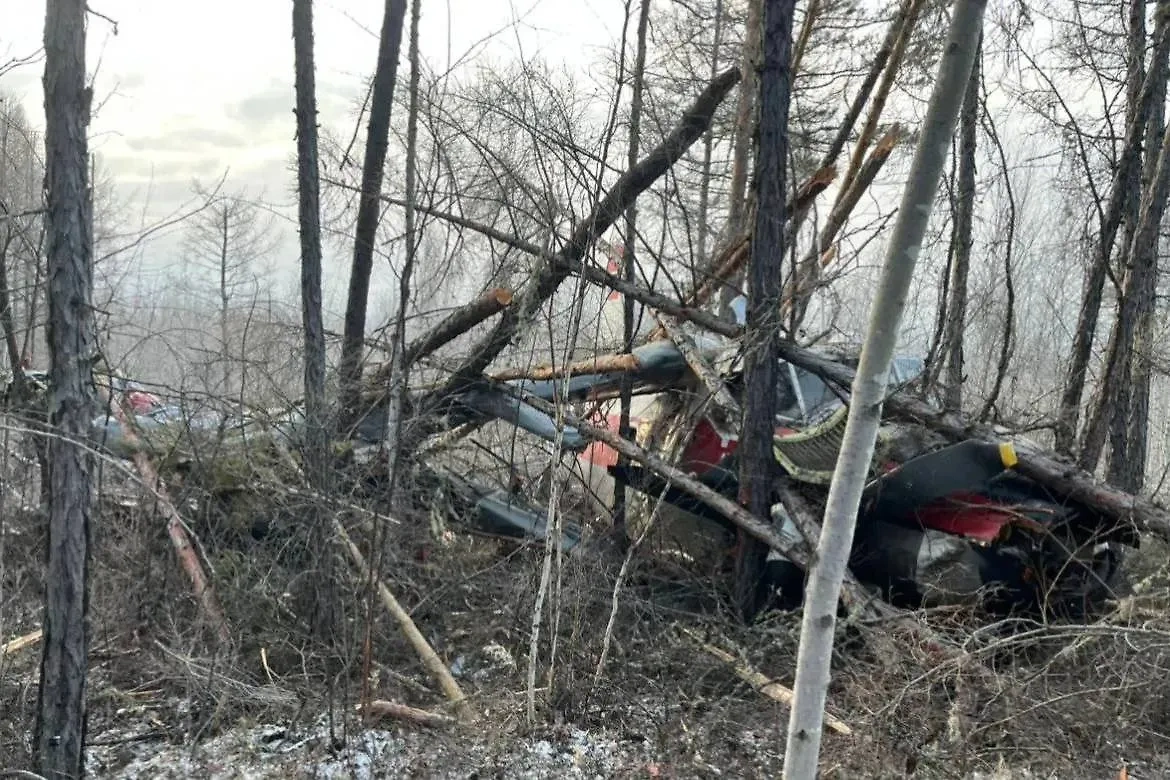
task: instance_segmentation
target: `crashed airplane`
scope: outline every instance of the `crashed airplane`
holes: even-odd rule
[[[1016,450],[1009,441],[947,441],[914,422],[888,420],[883,424],[859,514],[850,566],[857,579],[896,605],[911,607],[978,605],[990,612],[1088,618],[1115,594],[1125,549],[1139,545],[1134,524],[1052,490],[1018,472]],[[473,382],[457,397],[458,418],[468,422],[501,421],[575,454],[583,487],[594,493],[595,505],[609,505],[619,483],[642,495],[643,516],[657,504],[657,530],[689,555],[725,561],[737,541],[736,528],[720,511],[644,467],[621,460],[613,448],[558,420],[526,399],[575,404],[590,409],[582,418],[617,432],[616,398],[624,380],[634,392],[631,420],[639,446],[658,453],[717,494],[738,499],[737,420],[721,419],[706,402],[708,395],[674,340],[660,337],[616,359],[587,362],[582,373],[535,379],[529,376]],[[846,425],[848,390],[793,362],[781,361],[774,449],[777,475],[799,491],[815,511],[823,507]],[[94,440],[116,457],[131,457],[135,447],[170,448],[172,427],[183,427],[185,435],[242,434],[254,425],[280,437],[293,450],[302,418],[299,407],[262,419],[212,412],[192,413],[123,379],[105,381],[103,397],[119,402],[123,416],[104,411],[93,421]],[[464,513],[493,534],[543,540],[548,529],[544,510],[516,490],[494,489],[467,477],[432,468],[428,473],[461,501]],[[689,338],[699,356],[718,371],[730,394],[742,403],[741,355],[735,341],[692,332]],[[789,606],[800,603],[804,572],[772,550],[762,574],[762,600]],[[923,372],[922,359],[900,356],[891,366],[890,387],[904,387]],[[382,422],[375,415],[354,431],[359,443],[373,449],[381,444]],[[774,520],[783,537],[804,544],[799,526],[777,502]],[[560,544],[565,550],[579,546],[586,534],[579,525],[562,524]],[[36,372],[25,376],[43,390],[46,377]],[[121,419],[132,419],[136,435],[127,436]]]

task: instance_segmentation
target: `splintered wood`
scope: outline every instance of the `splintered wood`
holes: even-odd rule
[[[42,637],[42,630],[38,629],[14,639],[0,646],[0,660],[8,655],[13,654],[32,646],[39,642]]]

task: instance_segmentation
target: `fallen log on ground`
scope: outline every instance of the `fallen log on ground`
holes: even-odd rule
[[[1170,510],[1147,498],[1131,494],[1105,484],[1075,464],[1026,441],[1014,441],[1019,461],[1015,468],[1022,474],[1044,485],[1057,495],[1075,500],[1119,523],[1126,523],[1170,542]],[[954,441],[974,439],[997,443],[1009,436],[985,424],[974,423],[955,413],[942,411],[928,403],[905,392],[893,392],[883,406],[893,416],[921,424]],[[826,356],[790,343],[781,343],[778,349],[782,358],[848,389],[852,384],[855,373],[853,369]]]
[[[364,707],[358,707],[368,719],[390,719],[403,720],[430,727],[443,727],[455,724],[456,720],[448,716],[385,700],[373,700]]]
[[[160,512],[165,519],[167,532],[182,567],[191,581],[194,594],[204,615],[209,621],[221,642],[229,644],[233,636],[226,617],[197,552],[190,531],[178,511],[151,457],[139,443],[135,427],[130,421],[132,416],[120,403],[106,395],[103,400],[107,402],[114,417],[123,428],[123,436],[133,452],[132,459],[145,487],[153,496]]]
[[[460,717],[467,721],[475,716],[466,697],[445,664],[440,658],[409,615],[382,580],[378,578],[376,585],[379,596],[387,610],[395,619],[427,670],[436,681],[456,709]],[[355,568],[363,580],[370,580],[371,573],[365,558],[339,521],[335,517],[334,528],[337,538],[351,559]]]

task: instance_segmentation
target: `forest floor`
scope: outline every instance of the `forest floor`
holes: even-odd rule
[[[637,555],[622,590],[606,666],[596,674],[621,556],[598,547],[566,557],[555,567],[539,652],[535,722],[526,718],[532,614],[544,550],[449,529],[436,538],[424,519],[394,528],[382,569],[390,586],[463,686],[478,717],[472,724],[430,728],[406,722],[362,723],[355,713],[368,624],[372,696],[443,713],[446,705],[394,623],[362,599],[337,556],[308,557],[275,522],[263,540],[200,529],[236,641],[224,652],[199,627],[199,619],[158,523],[149,513],[106,511],[94,533],[88,768],[95,778],[627,777],[768,777],[780,772],[788,709],[736,675],[735,667],[703,647],[712,644],[769,678],[791,685],[800,613],[772,612],[748,628],[732,618],[726,575],[711,575],[659,555]],[[865,637],[884,627],[841,624],[829,708],[853,733],[825,733],[824,778],[1105,778],[1170,777],[1170,687],[1170,579],[1154,563],[1168,559],[1166,548],[1152,544],[1130,563],[1139,586],[1107,619],[1093,626],[989,624],[986,617],[952,612],[923,614],[926,624],[970,651],[967,664],[940,663],[922,648],[899,639],[900,658],[877,655]],[[0,540],[0,641],[39,628],[43,519],[8,516]],[[29,767],[39,651],[34,646],[0,659],[0,770]],[[327,618],[303,619],[329,565],[340,580]]]

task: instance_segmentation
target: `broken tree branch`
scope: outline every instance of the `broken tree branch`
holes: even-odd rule
[[[682,632],[687,635],[704,651],[715,658],[731,666],[736,676],[770,699],[779,703],[791,707],[794,697],[793,690],[770,678],[753,668],[746,662],[738,659],[730,653],[703,640],[697,634],[683,627]],[[845,736],[852,736],[852,730],[845,722],[826,712],[824,721],[828,727]]]
[[[446,666],[419,630],[415,623],[383,581],[379,578],[377,584],[379,595],[386,609],[395,619],[427,670],[437,682],[447,697],[454,705],[461,718],[470,720],[473,716],[473,712],[464,694]],[[349,536],[339,520],[334,519],[334,527],[336,534],[363,580],[369,580],[370,572],[366,561],[360,550]]]
[[[408,365],[432,353],[477,325],[507,308],[513,301],[513,292],[505,288],[493,288],[471,302],[451,312],[447,317],[428,333],[407,347],[403,364]]]
[[[751,236],[743,235],[729,243],[712,262],[712,269],[698,286],[684,294],[681,299],[685,306],[698,308],[706,304],[723,285],[744,267],[751,254]],[[799,224],[815,200],[836,178],[836,169],[830,165],[820,168],[801,185],[795,197],[788,202],[785,212],[793,216],[786,229],[785,240],[790,243],[794,232],[793,227]],[[667,338],[666,331],[659,327],[646,338],[646,342]]]
[[[894,149],[901,135],[901,128],[896,123],[882,138],[853,178],[846,183],[847,187],[832,209],[814,245],[810,247],[798,266],[798,276],[785,284],[784,307],[788,312],[795,312],[794,322],[798,324],[803,318],[809,301],[820,278],[820,271],[837,256],[834,241],[864,193],[870,186]]]
[[[617,220],[631,203],[669,169],[703,133],[709,125],[716,109],[740,78],[740,71],[733,69],[725,72],[709,84],[662,142],[622,175],[587,217],[575,227],[566,245],[539,266],[526,286],[517,306],[508,309],[492,331],[474,349],[439,393],[439,397],[449,396],[480,375],[513,338],[521,327],[529,322],[542,303],[551,297],[566,277],[582,268],[580,262],[595,240]]]
[[[522,379],[538,381],[557,379],[570,375],[601,373],[618,373],[638,370],[641,366],[636,355],[629,353],[614,353],[581,360],[561,366],[543,365],[528,369],[519,367],[508,368],[492,375],[492,379],[499,381]]]
[[[373,700],[360,710],[369,719],[390,719],[403,720],[430,727],[443,727],[455,724],[456,720],[448,716],[385,700]]]
[[[38,629],[14,639],[0,646],[0,659],[10,654],[15,653],[32,646],[41,640],[43,633],[43,629]]]
[[[688,365],[711,395],[711,401],[722,418],[721,422],[726,426],[741,427],[742,410],[737,402],[731,395],[724,381],[698,352],[689,336],[679,328],[677,322],[670,318],[658,316],[657,321],[682,354]]]
[[[1076,465],[1025,441],[1017,440],[1014,444],[1020,461],[1015,468],[1022,474],[1044,485],[1058,494],[1078,501],[1119,523],[1131,523],[1141,530],[1170,541],[1170,510],[1142,496],[1130,494],[1102,483]],[[919,423],[955,441],[972,438],[992,442],[1000,442],[1006,437],[987,424],[973,423],[957,413],[941,411],[928,403],[903,392],[895,392],[888,396],[884,405],[893,415]],[[855,372],[850,368],[829,358],[785,341],[780,347],[781,357],[842,386],[851,386]]]
[[[182,567],[191,581],[194,594],[204,615],[210,621],[220,641],[228,645],[232,637],[229,624],[202,564],[189,531],[147,451],[141,444],[129,414],[117,400],[104,398],[122,428],[124,440],[133,453],[132,460],[146,488],[153,496],[160,512],[166,521],[167,532]]]

